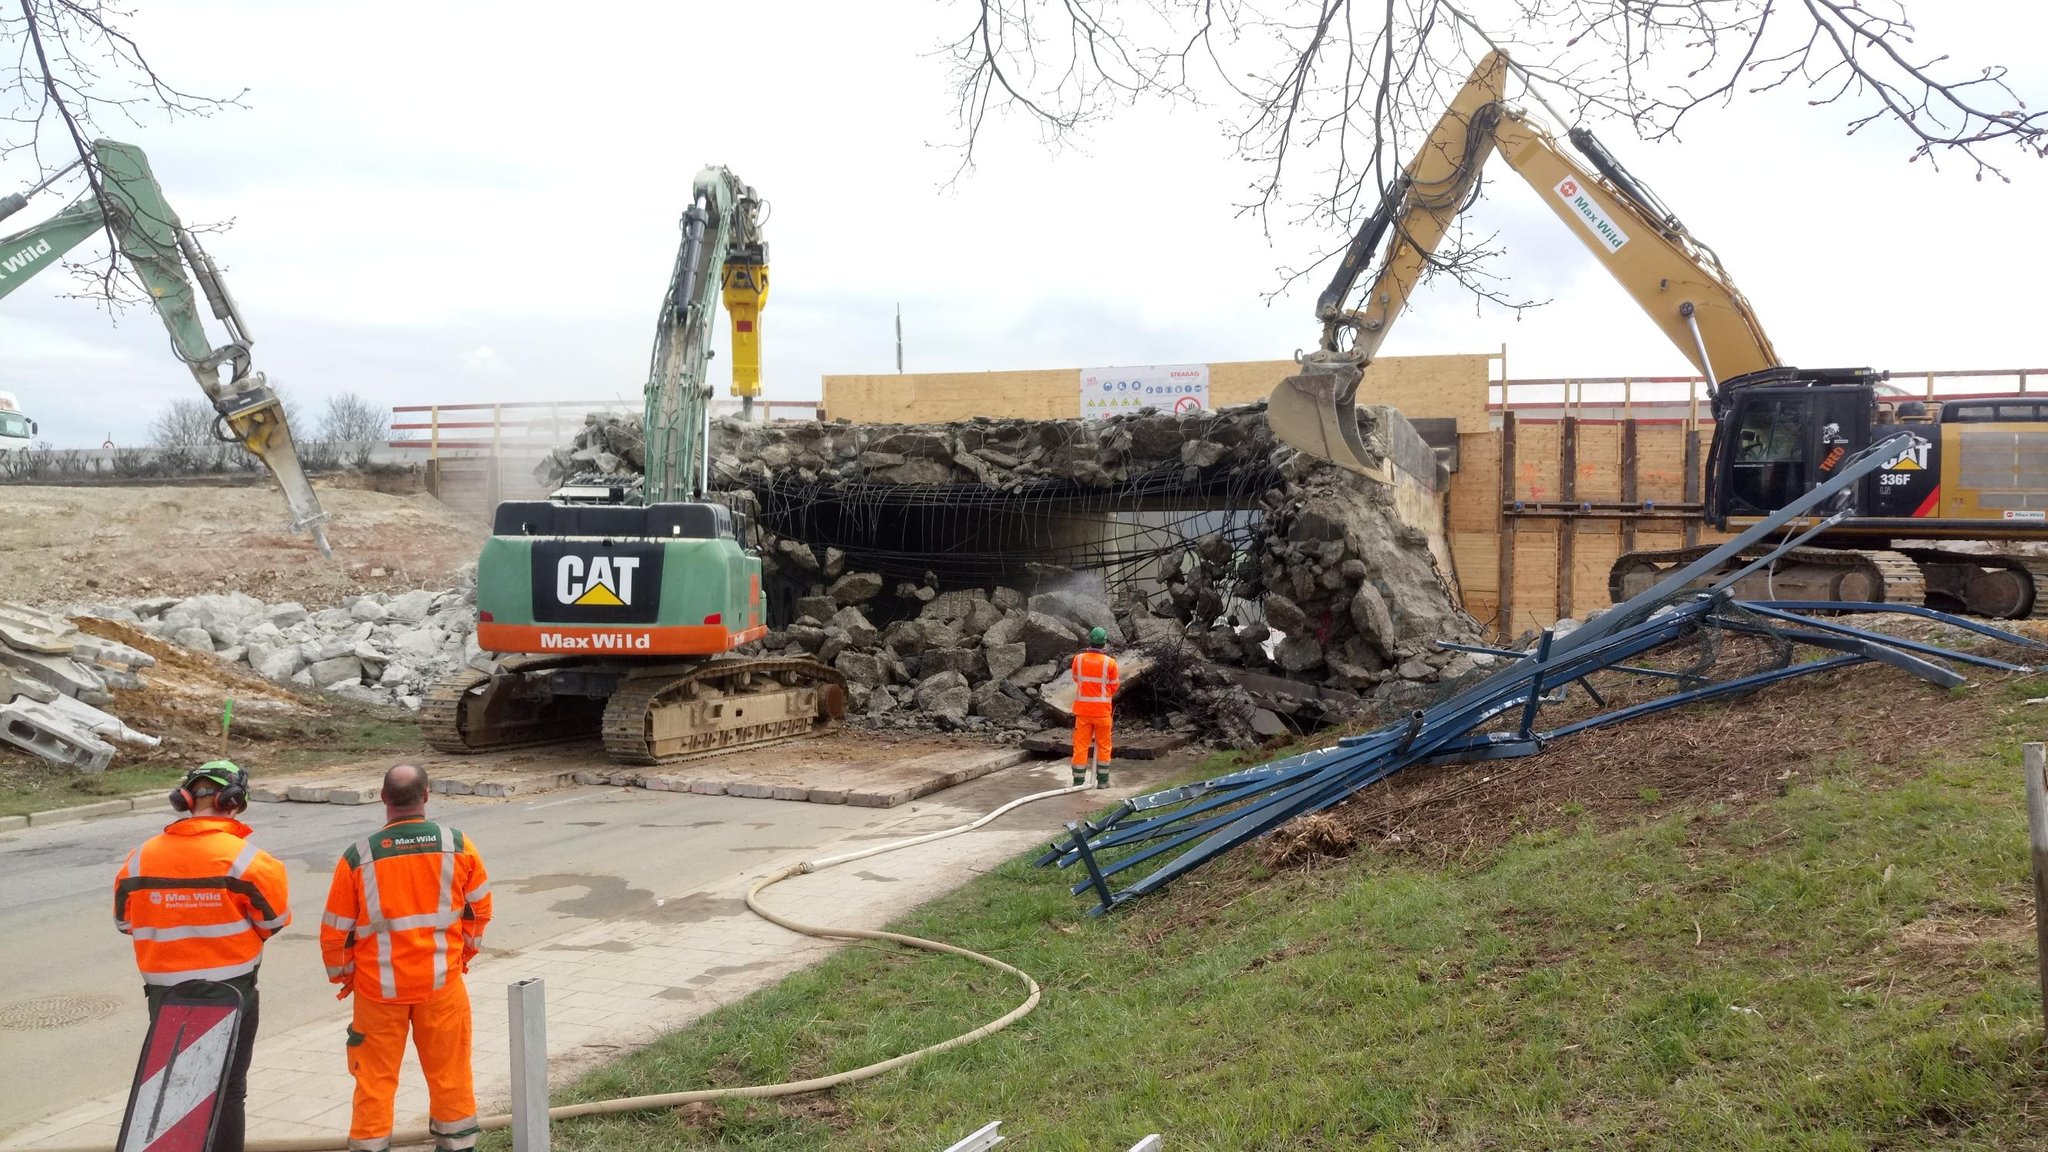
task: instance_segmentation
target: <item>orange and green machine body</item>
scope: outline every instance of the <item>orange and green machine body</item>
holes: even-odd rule
[[[739,536],[745,529],[723,505],[678,502],[647,505],[577,505],[543,501],[502,503],[478,565],[478,644],[486,651],[602,657],[701,656],[722,654],[767,634],[760,560],[746,551]]]
[[[759,318],[767,296],[767,248],[759,232],[762,201],[728,169],[711,167],[697,174],[692,201],[681,218],[682,243],[660,313],[645,400],[645,469],[638,491],[613,476],[576,477],[549,500],[501,504],[478,562],[478,644],[488,652],[534,655],[568,654],[597,658],[700,657],[725,653],[767,634],[761,563],[748,552],[748,525],[725,505],[704,501],[709,453],[709,387],[706,380],[712,322],[722,298],[732,320],[734,394],[749,399],[760,392]]]

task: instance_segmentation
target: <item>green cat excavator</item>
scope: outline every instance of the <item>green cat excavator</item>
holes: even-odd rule
[[[108,230],[168,330],[174,354],[186,364],[220,417],[216,435],[239,443],[263,462],[281,488],[291,511],[290,530],[308,530],[323,556],[330,554],[322,526],[327,518],[300,464],[281,403],[261,372],[250,372],[251,336],[215,265],[171,209],[140,148],[105,139],[92,142],[96,190],[38,225],[0,239],[0,298],[44,269],[58,264],[64,254],[93,234]],[[215,316],[228,330],[229,342],[215,348],[202,327],[187,266]],[[0,198],[0,220],[21,210],[29,199],[86,161],[81,159],[26,191]]]
[[[836,727],[844,712],[844,679],[839,672],[814,660],[746,658],[732,652],[767,633],[760,560],[749,552],[749,520],[725,504],[707,501],[711,389],[706,379],[714,317],[722,294],[733,323],[734,391],[748,401],[759,389],[758,315],[767,291],[767,252],[760,233],[764,202],[728,169],[701,170],[681,222],[682,241],[660,313],[645,399],[644,478],[590,474],[573,477],[546,500],[501,503],[479,560],[477,641],[498,658],[492,671],[457,670],[429,691],[419,715],[424,737],[436,749],[457,753],[600,736],[610,757],[625,763],[654,764],[813,735]]]

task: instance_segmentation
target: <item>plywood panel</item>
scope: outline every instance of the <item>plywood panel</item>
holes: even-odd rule
[[[1519,633],[1528,629],[1546,627],[1554,622],[1557,585],[1558,535],[1554,528],[1532,527],[1533,522],[1525,522],[1516,535],[1514,605],[1515,619],[1509,632]]]
[[[1540,424],[1518,422],[1516,428],[1515,465],[1515,491],[1517,498],[1532,501],[1553,501],[1559,499],[1559,446],[1560,426],[1553,423]]]
[[[1600,503],[1618,501],[1621,497],[1621,427],[1617,424],[1600,424],[1580,423],[1579,438],[1576,499]]]
[[[1490,355],[1459,355],[1384,357],[1369,365],[1358,392],[1362,402],[1389,405],[1412,417],[1456,418],[1459,434],[1486,432],[1491,423],[1487,407]]]
[[[1498,589],[1498,552],[1499,536],[1491,534],[1467,533],[1451,538],[1451,550],[1459,583],[1468,600],[1475,594],[1493,595]]]
[[[1460,469],[1451,478],[1449,494],[1449,527],[1454,539],[1463,533],[1479,533],[1491,536],[1498,531],[1499,497],[1500,435],[1497,431],[1459,435]]]
[[[1665,503],[1683,501],[1685,492],[1684,464],[1686,448],[1685,429],[1674,425],[1641,425],[1638,431],[1639,475],[1639,494],[1641,499]],[[1703,456],[1706,441],[1710,438],[1710,430],[1702,429]]]
[[[1618,525],[1606,522],[1589,522],[1580,524],[1574,550],[1572,616],[1582,619],[1591,611],[1610,606],[1608,588],[1610,569],[1620,553],[1620,537]]]
[[[1038,419],[1069,419],[1079,417],[1079,367],[1040,370],[824,376],[820,386],[826,418],[866,423],[949,422],[981,416]],[[1459,433],[1481,433],[1490,426],[1486,407],[1490,357],[1483,355],[1385,357],[1368,367],[1359,391],[1360,402],[1391,405],[1412,417],[1455,418]],[[1263,400],[1279,382],[1297,369],[1292,359],[1211,363],[1211,401],[1221,408]]]

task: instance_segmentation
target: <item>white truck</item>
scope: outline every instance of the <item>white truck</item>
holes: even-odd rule
[[[37,424],[22,413],[17,399],[12,393],[0,392],[0,455],[12,452],[21,452],[30,449],[38,429]]]

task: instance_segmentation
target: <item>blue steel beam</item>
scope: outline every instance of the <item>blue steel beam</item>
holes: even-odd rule
[[[1801,612],[1822,611],[1836,613],[1911,615],[1934,620],[2019,646],[2048,650],[2048,642],[1963,617],[1918,605],[1898,603],[1783,600],[1743,601],[1747,608]]]
[[[1799,535],[1779,543],[1704,594],[1689,587],[1790,524],[1828,505],[1896,452],[1903,433],[1852,457],[1831,478],[1792,504],[1608,613],[1563,636],[1546,635],[1536,654],[1515,653],[1516,661],[1420,714],[1341,742],[1336,748],[1129,802],[1130,814],[1185,805],[1131,824],[1128,816],[1073,829],[1069,851],[1048,853],[1044,860],[1080,858],[1096,867],[1077,890],[1107,891],[1102,879],[1184,848],[1169,862],[1102,902],[1095,913],[1159,888],[1216,856],[1301,815],[1321,810],[1414,763],[1533,754],[1555,736],[1724,695],[1746,692],[1781,680],[1875,658],[1902,664],[1919,675],[1954,677],[1954,672],[1909,655],[1888,638],[1815,631],[1851,654],[1690,689],[1592,717],[1537,736],[1532,727],[1546,694],[1681,638],[1728,604],[1728,590],[1742,573],[1767,564],[1828,526],[1840,515],[1824,518]],[[1523,710],[1522,737],[1478,733],[1480,728],[1516,708]],[[1151,845],[1104,867],[1091,858],[1098,849],[1149,841]]]

